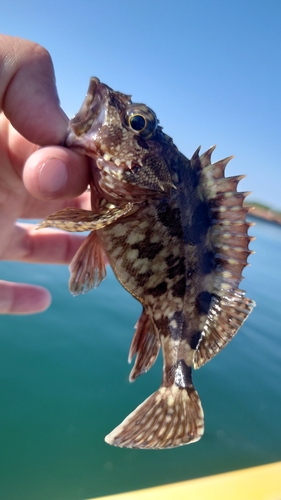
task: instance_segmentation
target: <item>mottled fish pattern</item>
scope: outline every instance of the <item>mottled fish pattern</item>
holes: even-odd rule
[[[68,231],[91,231],[71,263],[70,291],[75,294],[83,293],[98,285],[105,276],[105,253],[119,281],[144,307],[137,325],[129,354],[129,362],[135,357],[135,363],[130,375],[131,382],[154,364],[161,347],[163,354],[163,378],[161,387],[138,407],[113,431],[105,438],[107,442],[120,447],[157,449],[174,447],[197,441],[203,435],[204,423],[202,406],[192,381],[192,368],[199,368],[216,355],[234,336],[254,306],[254,302],[245,297],[244,291],[238,288],[250,252],[248,230],[250,225],[246,220],[248,209],[242,204],[247,193],[238,192],[236,188],[243,176],[225,177],[224,172],[230,158],[211,164],[212,148],[200,156],[198,148],[190,160],[181,153],[160,127],[155,113],[145,105],[132,103],[130,96],[114,91],[96,78],[91,78],[87,95],[79,112],[70,122],[66,146],[90,157],[92,166],[92,210],[66,209],[49,216],[41,225],[61,228]]]

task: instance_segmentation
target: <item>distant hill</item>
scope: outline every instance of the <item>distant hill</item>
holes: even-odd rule
[[[275,210],[270,207],[258,202],[254,201],[250,202],[245,202],[244,205],[248,207],[253,207],[253,211],[252,209],[249,214],[252,217],[261,219],[281,225],[281,212]]]

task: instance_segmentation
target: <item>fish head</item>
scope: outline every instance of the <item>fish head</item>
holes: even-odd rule
[[[164,134],[158,122],[156,114],[144,104],[131,102],[131,96],[113,90],[106,85],[100,82],[98,78],[92,77],[90,81],[88,92],[79,111],[70,121],[66,141],[66,146],[82,154],[88,155],[92,160],[92,171],[98,187],[107,199],[116,198],[141,200],[145,197],[160,194],[167,194],[173,186],[171,176],[170,159],[177,150],[170,138]]]

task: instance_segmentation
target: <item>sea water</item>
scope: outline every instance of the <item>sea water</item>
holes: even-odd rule
[[[205,414],[205,433],[200,442],[172,450],[131,450],[114,448],[104,443],[104,436],[160,385],[162,366],[161,355],[151,370],[132,384],[128,382],[129,367],[127,363],[127,356],[135,325],[141,311],[140,305],[123,289],[109,268],[107,278],[99,288],[74,299],[68,291],[68,270],[66,266],[29,265],[12,262],[0,262],[0,279],[41,284],[52,292],[53,303],[47,312],[30,316],[0,316],[0,499],[8,500],[78,500],[194,478],[281,460],[281,261],[281,227],[258,220],[256,226],[250,232],[258,238],[250,246],[257,253],[249,258],[251,266],[244,271],[245,280],[240,286],[246,289],[247,296],[257,301],[257,306],[232,342],[220,354],[194,374],[194,384],[200,395]]]

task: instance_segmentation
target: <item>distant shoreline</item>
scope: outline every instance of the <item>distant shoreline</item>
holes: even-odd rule
[[[274,210],[269,207],[263,206],[257,203],[253,202],[244,204],[248,207],[253,207],[253,208],[249,213],[250,216],[254,218],[260,219],[273,223],[280,225],[281,225],[281,213]]]

